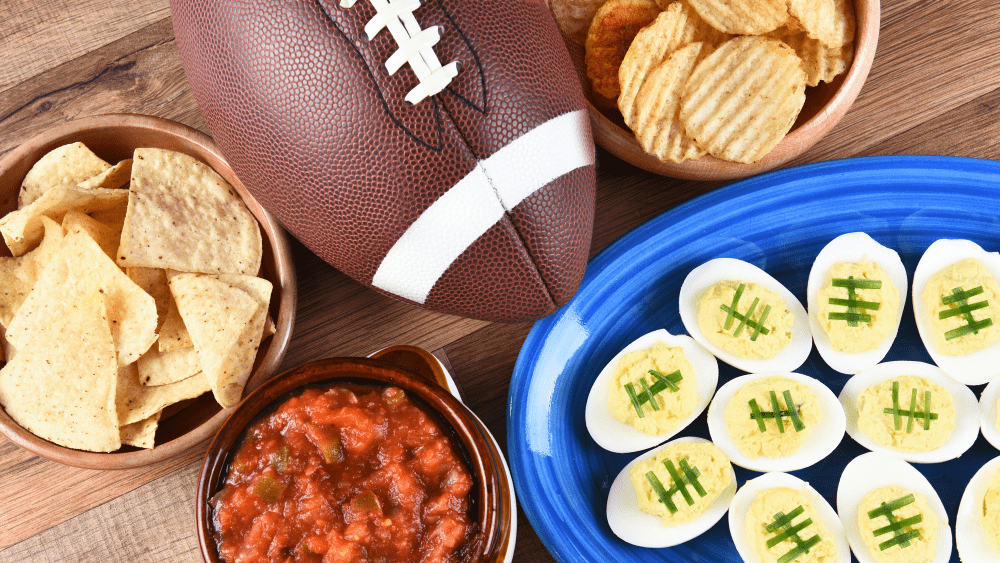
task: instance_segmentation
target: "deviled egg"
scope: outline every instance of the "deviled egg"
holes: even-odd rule
[[[668,440],[686,427],[708,406],[718,383],[718,364],[716,358],[687,335],[673,335],[662,328],[638,338],[613,357],[598,375],[588,396],[585,414],[586,427],[596,443],[607,450],[620,453],[644,450]],[[653,403],[647,399],[650,392],[653,396]]]
[[[1000,378],[993,380],[986,386],[981,395],[979,400],[981,432],[988,442],[996,448],[1000,450],[1000,410],[998,410],[998,401],[1000,401]]]
[[[1000,456],[988,462],[975,474],[966,487],[959,506],[956,521],[956,542],[962,563],[993,563],[1000,560]]]
[[[969,388],[951,379],[938,367],[921,362],[900,361],[883,363],[858,373],[847,382],[839,397],[847,417],[847,433],[858,443],[872,451],[884,453],[917,463],[937,463],[958,457],[971,447],[979,434],[979,410],[975,395]]]
[[[986,251],[972,241],[943,239],[935,242],[925,251],[918,264],[913,277],[913,306],[919,334],[933,361],[952,378],[967,385],[986,384],[1000,374],[1000,331],[1000,254]]]
[[[608,522],[613,532],[623,540],[641,547],[666,547],[683,543],[705,532],[721,519],[728,509],[737,489],[736,478],[731,464],[724,454],[709,441],[693,437],[683,437],[643,454],[631,462],[618,475],[610,488],[607,506]]]
[[[739,369],[756,373],[793,371],[803,364],[811,351],[812,337],[806,310],[795,296],[777,280],[756,266],[737,259],[719,258],[705,263],[691,271],[685,279],[680,290],[679,311],[684,326],[696,341],[721,360]]]
[[[840,373],[852,374],[877,364],[884,358],[895,340],[903,312],[908,285],[907,274],[898,253],[881,245],[864,233],[856,232],[839,236],[826,245],[817,256],[810,272],[807,287],[807,301],[813,338],[820,354],[829,366]]]
[[[850,462],[842,473],[837,492],[837,508],[852,549],[861,563],[948,563],[952,550],[952,537],[947,514],[938,494],[924,476],[907,462],[886,454],[870,452],[861,455]]]
[[[845,433],[846,419],[842,406],[832,391],[816,379],[796,373],[777,374],[751,374],[735,378],[721,387],[709,408],[708,425],[713,442],[737,465],[756,471],[792,471],[811,466],[831,454],[841,442]],[[794,408],[789,410],[789,397]]]
[[[775,563],[779,562],[810,563],[851,563],[850,550],[841,521],[829,503],[806,482],[788,473],[767,473],[748,482],[737,492],[729,509],[729,526],[737,550],[745,563]]]

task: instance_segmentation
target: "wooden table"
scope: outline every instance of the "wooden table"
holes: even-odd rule
[[[133,112],[163,117],[207,130],[182,70],[173,36],[168,0],[0,0],[0,156],[36,133],[64,120],[107,112]],[[994,0],[893,0],[883,4],[881,38],[871,73],[856,103],[837,128],[793,164],[864,155],[903,154],[941,154],[1000,159],[1000,5]],[[195,533],[194,492],[205,446],[176,459],[140,469],[114,472],[73,469],[39,458],[0,438],[0,562],[201,562]],[[322,357],[362,355],[391,344],[414,344],[448,360],[469,404],[505,447],[507,385],[520,347],[530,328],[530,324],[493,324],[423,311],[378,295],[319,260],[298,243],[293,243],[300,292],[297,322],[282,370]],[[721,185],[668,179],[645,173],[599,150],[597,206],[592,253],[596,253],[623,234],[666,209]],[[515,562],[552,561],[521,512]]]

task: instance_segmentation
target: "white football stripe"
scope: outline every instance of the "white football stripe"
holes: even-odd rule
[[[440,277],[467,248],[519,203],[552,181],[574,170],[594,163],[594,147],[589,134],[589,122],[586,112],[581,110],[561,115],[548,121],[518,138],[490,157],[478,163],[475,169],[450,189],[421,214],[396,242],[383,259],[371,282],[373,286],[418,303],[423,303]]]

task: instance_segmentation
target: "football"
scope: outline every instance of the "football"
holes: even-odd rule
[[[584,274],[592,235],[595,195],[594,147],[578,77],[545,1],[531,0],[171,0],[173,23],[181,59],[208,128],[244,185],[299,240],[334,267],[378,291],[428,309],[491,321],[530,321],[548,315],[571,298]]]

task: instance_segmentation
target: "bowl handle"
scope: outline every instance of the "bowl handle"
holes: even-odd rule
[[[445,369],[441,362],[430,353],[419,347],[404,345],[399,345],[382,349],[371,354],[367,357],[389,363],[414,373],[426,380],[436,384],[449,391],[448,379]]]

